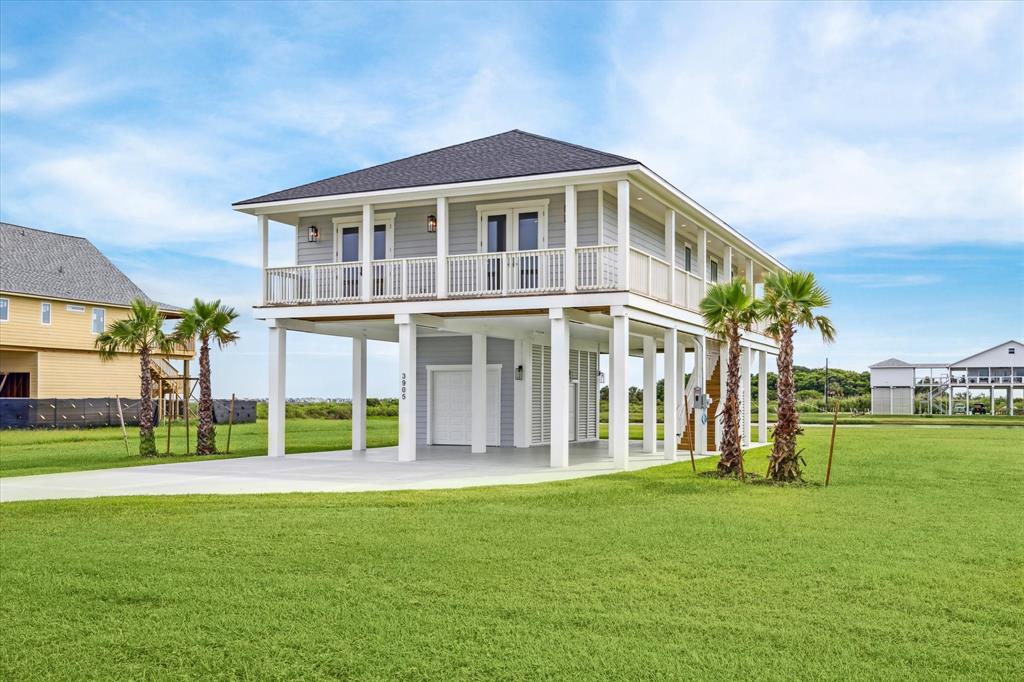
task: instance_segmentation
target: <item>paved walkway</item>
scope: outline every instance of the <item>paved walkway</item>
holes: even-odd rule
[[[490,447],[484,455],[471,455],[468,447],[437,446],[420,449],[416,462],[398,463],[396,447],[372,449],[364,453],[340,451],[290,455],[282,458],[254,457],[220,460],[212,460],[9,478],[0,479],[0,502],[25,500],[137,495],[278,493],[293,492],[349,492],[386,490],[454,488],[484,485],[522,484],[577,478],[616,472],[608,456],[606,442],[572,445],[569,469],[553,469],[548,467],[548,447],[522,449]],[[667,463],[660,454],[641,454],[639,443],[632,443],[629,470],[638,470]]]

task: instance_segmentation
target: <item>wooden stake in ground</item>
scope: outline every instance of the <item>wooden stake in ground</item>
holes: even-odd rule
[[[837,427],[838,416],[840,408],[840,401],[837,396],[835,403],[834,415],[829,452],[828,459],[825,483],[826,488],[829,484],[833,458],[833,454]]]
[[[235,408],[235,395],[233,392],[232,395],[230,405],[229,419],[227,439],[225,453],[228,454],[230,453],[231,432],[232,431],[233,419]]]
[[[119,396],[116,396],[116,400],[120,423],[122,430],[124,442],[126,450],[126,455],[130,457],[130,452],[128,440],[122,408],[120,401]]]

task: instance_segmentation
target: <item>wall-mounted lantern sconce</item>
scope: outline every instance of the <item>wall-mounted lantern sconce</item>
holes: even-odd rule
[[[427,220],[427,229],[428,233],[436,233],[437,229],[437,219],[435,214],[429,214]]]
[[[516,381],[522,381],[524,377],[524,369],[523,365],[518,365],[515,369],[514,377]]]
[[[597,379],[599,384],[604,384],[606,380],[606,378],[604,372],[600,371],[599,371],[597,375]]]
[[[309,243],[314,243],[319,241],[319,231],[317,226],[313,225],[308,227],[307,234],[307,239]]]

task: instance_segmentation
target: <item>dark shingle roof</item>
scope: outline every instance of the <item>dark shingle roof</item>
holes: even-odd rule
[[[424,186],[587,170],[637,164],[636,160],[517,130],[507,132],[451,146],[235,203],[235,206],[256,203]]]
[[[80,301],[128,306],[135,297],[154,302],[87,239],[0,222],[0,291]],[[178,310],[174,306],[159,304],[164,311]]]

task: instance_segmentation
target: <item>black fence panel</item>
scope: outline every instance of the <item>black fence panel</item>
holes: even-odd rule
[[[256,420],[256,400],[235,400],[234,407],[234,414],[233,423],[254,423]],[[225,399],[223,400],[214,400],[214,421],[218,424],[228,424],[231,408],[231,399]]]
[[[85,428],[120,425],[117,399],[109,397],[101,398],[75,398],[69,399],[47,398],[0,398],[0,428]],[[138,422],[140,400],[120,398],[121,411],[126,425],[135,426]],[[154,424],[157,424],[157,409],[154,401]]]

